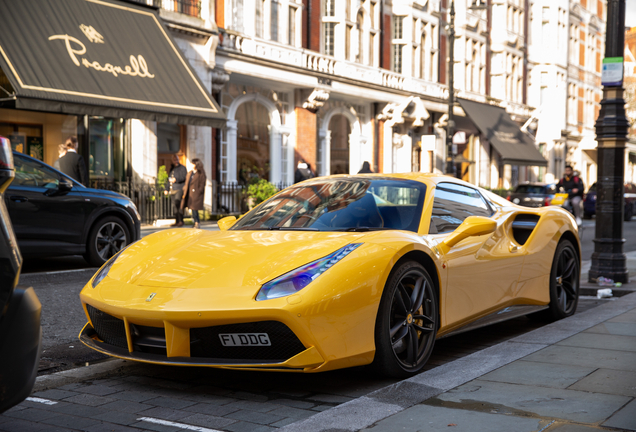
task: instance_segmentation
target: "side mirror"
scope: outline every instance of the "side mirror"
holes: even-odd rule
[[[229,216],[221,219],[217,222],[220,230],[225,231],[232,227],[236,222],[237,220],[238,219],[234,216]]]
[[[471,216],[463,220],[465,221],[438,246],[438,249],[445,254],[455,245],[468,237],[479,236],[492,233],[496,230],[497,226],[496,222],[488,218],[480,216]]]
[[[73,187],[73,183],[69,179],[62,177],[59,179],[58,190],[60,192],[67,192],[71,191]]]

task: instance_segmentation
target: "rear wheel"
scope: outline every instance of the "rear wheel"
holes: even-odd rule
[[[578,257],[572,244],[569,240],[563,240],[557,248],[553,261],[550,278],[550,303],[549,307],[550,317],[554,320],[565,318],[574,314],[578,303],[580,270]]]
[[[118,252],[127,246],[131,241],[131,237],[125,223],[119,218],[115,216],[108,216],[99,220],[92,228],[88,236],[86,253],[84,255],[85,260],[90,264],[96,267],[100,267],[109,259]]]
[[[402,264],[393,271],[384,289],[376,321],[375,336],[376,351],[373,366],[379,372],[388,376],[400,378],[416,374],[423,368],[433,349],[439,320],[436,292],[432,279],[424,267],[417,262],[409,261]]]

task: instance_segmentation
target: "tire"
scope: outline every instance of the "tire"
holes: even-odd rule
[[[91,229],[88,238],[84,258],[89,264],[96,267],[100,267],[111,257],[125,247],[131,242],[131,235],[125,223],[119,218],[115,216],[107,216],[97,221]]]
[[[634,204],[630,205],[632,206],[627,206],[626,210],[625,208],[624,221],[627,221],[625,222],[631,221],[634,211]]]
[[[438,304],[435,285],[425,268],[417,262],[408,261],[395,268],[388,280],[382,295],[375,327],[375,338],[376,352],[372,367],[380,374],[396,378],[402,378],[414,375],[422,370],[432,352],[439,323]]]
[[[548,311],[548,315],[551,320],[558,320],[573,315],[576,311],[578,302],[580,270],[579,265],[579,260],[574,247],[569,240],[564,240],[559,243],[554,257],[550,275],[550,303]]]

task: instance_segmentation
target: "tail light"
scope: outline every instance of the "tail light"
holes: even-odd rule
[[[550,206],[551,204],[551,199],[550,197],[546,197],[545,196],[543,205],[546,206]]]
[[[14,170],[14,165],[12,153],[11,145],[10,141],[6,138],[0,136],[0,169],[7,169]]]

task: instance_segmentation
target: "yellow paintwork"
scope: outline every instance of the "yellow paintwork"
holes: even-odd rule
[[[394,265],[407,254],[422,253],[430,257],[436,269],[439,286],[440,336],[502,308],[518,304],[546,305],[549,301],[548,278],[558,240],[568,231],[574,234],[579,250],[577,226],[569,213],[558,207],[529,208],[518,206],[486,191],[481,192],[495,205],[496,213],[490,218],[470,217],[453,233],[428,235],[435,186],[441,182],[467,183],[445,176],[411,173],[368,175],[416,180],[428,186],[418,233],[394,230],[361,232],[265,231],[210,231],[187,229],[172,229],[150,235],[129,246],[119,257],[104,280],[94,289],[90,281],[80,294],[81,301],[125,321],[129,352],[133,349],[128,323],[165,328],[168,358],[189,356],[189,328],[269,320],[281,321],[291,329],[307,349],[284,363],[255,365],[217,364],[211,366],[238,369],[284,369],[316,372],[371,363],[375,354],[374,331],[376,315],[384,286]],[[295,295],[257,302],[255,297],[263,283],[333,252],[351,243],[363,244]],[[512,236],[511,224],[517,214],[532,214],[542,216],[525,245],[519,245]],[[236,221],[225,218],[218,222],[230,226]],[[151,301],[146,301],[151,293],[157,293]]]

